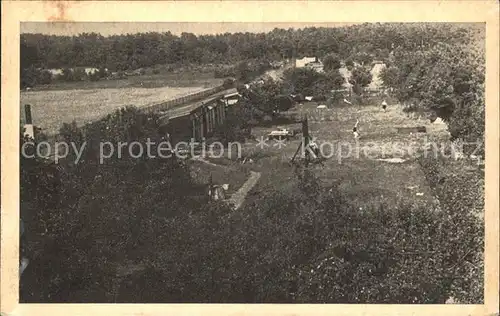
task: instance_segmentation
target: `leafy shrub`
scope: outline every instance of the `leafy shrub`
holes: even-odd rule
[[[462,165],[453,165],[444,158],[427,158],[419,158],[420,164],[431,187],[441,203],[442,211],[447,219],[446,224],[449,228],[447,244],[460,253],[453,255],[452,260],[457,260],[455,273],[461,276],[451,281],[451,295],[463,303],[482,302],[484,282],[483,277],[484,228],[484,222],[480,217],[484,210],[484,172],[480,169],[473,172],[465,172]]]
[[[224,80],[223,85],[225,89],[228,89],[234,86],[235,82],[235,80],[231,78],[228,78]]]
[[[344,81],[338,70],[330,71],[326,73],[320,73],[308,68],[295,68],[286,70],[284,74],[286,89],[295,94],[302,94],[308,96],[313,96],[325,98],[331,94],[331,90],[340,89]]]
[[[372,79],[372,75],[369,71],[362,67],[356,67],[352,70],[352,74],[349,80],[349,81],[353,86],[353,91],[358,94],[362,93],[363,89],[362,88],[367,86],[367,85],[371,83]]]
[[[425,47],[409,51],[395,50],[392,65],[382,72],[382,78],[386,86],[395,89],[397,98],[403,103],[409,102],[415,104],[415,109],[422,109],[435,114],[447,122],[452,137],[468,141],[483,141],[484,133],[484,116],[485,106],[484,93],[485,89],[484,82],[485,65],[484,50],[481,46],[457,42],[459,43],[442,43],[429,48]]]
[[[338,70],[341,66],[340,58],[338,55],[334,54],[329,54],[324,57],[322,61],[324,68],[324,69],[326,72],[334,70]]]
[[[195,199],[187,199],[185,194],[193,184],[186,169],[174,159],[142,159],[131,158],[127,151],[123,151],[120,160],[116,155],[104,164],[99,164],[99,142],[104,141],[116,142],[120,141],[145,143],[148,137],[155,141],[159,140],[155,119],[132,108],[127,108],[115,112],[102,120],[85,126],[84,132],[74,124],[65,124],[61,129],[62,139],[75,142],[87,141],[82,162],[75,164],[72,155],[57,165],[40,158],[27,158],[21,154],[21,216],[26,223],[27,254],[31,261],[29,271],[23,274],[21,300],[59,302],[68,300],[98,302],[108,301],[115,278],[113,264],[124,262],[127,256],[141,256],[151,251],[141,245],[152,245],[155,238],[153,232],[160,228],[154,224],[157,217],[168,218],[183,210],[189,213],[203,205]],[[92,294],[95,286],[100,287],[101,291]],[[73,296],[77,291],[81,295]]]
[[[50,84],[52,81],[52,75],[50,71],[46,70],[41,70],[38,75],[37,84],[43,84],[41,85]]]

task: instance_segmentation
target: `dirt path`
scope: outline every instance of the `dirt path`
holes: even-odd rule
[[[268,76],[272,78],[274,81],[278,81],[278,82],[282,81],[281,77],[282,78],[284,74],[284,72],[288,69],[293,67],[289,64],[290,65],[285,65],[285,66],[278,69],[272,69],[265,72],[264,76]]]
[[[191,160],[202,162],[208,165],[219,167],[220,165],[215,164],[201,157],[194,157],[190,159],[193,159]]]
[[[259,172],[250,171],[250,176],[244,184],[234,193],[231,196],[228,200],[229,203],[234,205],[235,209],[239,209],[245,200],[246,196],[250,191],[257,183],[261,176],[261,173]],[[196,157],[191,160],[199,161],[212,166],[220,166],[200,157]]]
[[[236,210],[240,208],[244,201],[247,195],[250,191],[257,183],[260,178],[261,174],[262,173],[258,172],[250,171],[251,174],[249,178],[242,186],[238,191],[233,194],[229,200],[229,202],[233,204]]]

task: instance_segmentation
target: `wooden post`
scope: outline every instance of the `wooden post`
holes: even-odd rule
[[[27,136],[35,140],[35,133],[33,124],[32,120],[31,105],[29,104],[25,104],[25,121],[24,130],[25,128],[24,135],[22,136]]]
[[[207,118],[205,104],[203,104],[201,108],[201,131],[200,140],[204,140],[203,139],[204,136],[205,138],[207,125],[206,122]]]
[[[214,195],[213,188],[213,180],[212,175],[211,173],[209,177],[208,192],[209,200],[213,200]]]
[[[192,127],[192,136],[193,140],[196,139],[196,119],[194,115],[192,113],[190,116]]]

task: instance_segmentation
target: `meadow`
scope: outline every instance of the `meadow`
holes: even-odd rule
[[[108,80],[102,79],[98,81],[90,81],[88,80],[76,82],[55,81],[47,85],[38,85],[32,88],[32,91],[70,90],[84,90],[117,88],[158,88],[167,86],[172,87],[197,87],[201,86],[206,87],[220,85],[223,80],[214,78],[213,72],[193,71],[170,71],[172,72],[163,71],[162,73],[156,74],[148,73],[143,75],[129,76],[125,78]]]
[[[310,168],[324,187],[337,188],[345,198],[361,208],[381,205],[392,206],[402,203],[418,204],[432,208],[438,207],[439,203],[429,185],[418,161],[426,142],[434,142],[439,146],[436,155],[442,155],[441,149],[447,145],[449,136],[445,124],[431,122],[427,119],[406,114],[401,106],[393,105],[385,112],[377,105],[359,106],[348,106],[331,109],[318,110],[315,101],[301,105],[297,105],[289,111],[301,116],[307,115],[309,123],[309,131],[325,154],[331,156],[321,164],[313,164]],[[249,195],[248,202],[252,202],[252,196],[260,196],[277,189],[285,191],[298,189],[293,166],[290,162],[301,141],[301,134],[284,143],[281,147],[274,141],[268,141],[262,149],[255,140],[242,145],[242,156],[252,158],[253,163],[248,165],[252,170],[262,172],[262,177]],[[277,127],[253,127],[252,134],[256,139],[265,138],[268,133]],[[397,133],[397,127],[413,127],[425,126],[428,133]],[[358,118],[361,138],[356,143],[352,134],[352,128]],[[447,159],[446,168],[451,169],[454,165],[467,163]],[[380,159],[401,158],[403,162],[394,164]],[[209,159],[214,163],[227,164],[227,159]],[[287,125],[280,125],[293,129],[301,128],[299,123]]]
[[[262,176],[247,196],[240,216],[246,221],[259,221],[257,230],[262,242],[273,240],[267,251],[277,244],[293,239],[290,234],[294,222],[289,208],[302,208],[313,200],[334,201],[332,205],[319,204],[309,219],[317,227],[329,226],[322,221],[337,223],[324,234],[344,236],[326,240],[332,242],[325,249],[334,249],[338,238],[347,238],[344,246],[364,249],[385,243],[413,257],[406,257],[390,269],[390,273],[377,277],[367,288],[387,282],[402,282],[404,288],[384,298],[385,302],[444,302],[451,297],[466,302],[478,302],[482,300],[483,279],[482,234],[484,206],[484,169],[474,161],[467,159],[455,160],[439,151],[427,157],[423,155],[426,142],[432,141],[445,148],[450,144],[446,125],[442,123],[431,123],[429,119],[406,114],[400,105],[390,105],[385,113],[378,105],[354,106],[317,110],[317,104],[311,102],[296,106],[292,111],[308,117],[310,133],[320,145],[326,141],[360,148],[360,155],[342,152],[342,160],[335,155],[319,164],[311,164],[306,170],[295,167],[290,161],[300,143],[301,135],[280,145],[270,141],[263,149],[255,140],[242,145],[243,156],[253,160],[247,166]],[[330,270],[342,273],[350,269],[345,267],[338,270],[332,267],[342,261],[337,253],[327,269],[319,274],[318,284],[325,286],[325,282],[338,282],[343,289],[338,295],[342,297],[350,284],[356,287],[366,276],[355,282],[351,279],[343,283],[335,277],[324,281]],[[399,133],[397,127],[425,126],[428,133]],[[257,139],[264,137],[277,126],[252,128],[252,134]],[[439,283],[450,272],[460,276],[439,290]],[[402,291],[422,292],[419,299],[398,298]],[[357,145],[351,130],[357,118],[360,122],[359,128],[361,136]],[[273,237],[266,236],[264,223],[274,220],[279,223],[268,232]],[[269,213],[257,214],[261,210],[267,210],[262,205],[278,199]],[[345,301],[372,301],[358,293]],[[304,175],[314,184],[304,196]],[[349,205],[353,208],[336,213],[333,205]],[[410,150],[399,152],[390,149],[395,142]],[[400,230],[395,217],[408,222],[410,226]],[[221,165],[231,165],[231,160],[227,159],[209,159]],[[401,158],[402,163],[380,160],[384,158]],[[297,123],[286,126],[293,129],[301,126]],[[398,233],[406,236],[395,242]],[[313,233],[321,236],[320,228]],[[307,301],[319,299],[315,295]],[[437,288],[428,291],[431,284]],[[432,258],[427,254],[432,249]],[[301,232],[299,239],[305,238]],[[458,257],[467,259],[456,261]],[[401,268],[403,272],[394,272]]]
[[[33,91],[21,92],[20,99],[21,105],[32,104],[33,124],[42,128],[43,132],[47,134],[56,134],[63,123],[70,123],[74,120],[80,125],[96,120],[124,106],[131,105],[138,107],[142,107],[170,100],[207,89],[202,86],[191,86],[179,87],[163,86],[165,87],[146,88],[129,87],[67,90]],[[24,107],[21,106],[21,122],[24,123]]]

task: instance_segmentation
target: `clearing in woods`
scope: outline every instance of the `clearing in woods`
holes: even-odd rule
[[[333,144],[333,156],[320,165],[312,165],[308,168],[313,171],[323,187],[336,187],[345,198],[361,208],[382,204],[390,206],[403,201],[415,204],[424,204],[428,207],[437,206],[437,201],[434,197],[422,171],[415,159],[414,153],[425,144],[425,136],[429,139],[447,139],[446,125],[431,124],[429,120],[409,118],[398,105],[391,105],[385,113],[376,105],[343,107],[332,109],[317,110],[314,101],[294,108],[293,111],[308,115],[310,135],[316,138],[324,153],[331,154],[331,147],[321,144],[325,142]],[[252,142],[243,145],[243,156],[252,158],[253,163],[246,165],[254,171],[261,172],[262,176],[247,197],[245,203],[250,203],[258,197],[265,196],[275,190],[292,193],[299,189],[294,169],[289,163],[300,143],[301,134],[295,139],[285,142],[281,149],[276,142],[267,141],[268,146],[261,148]],[[426,126],[428,134],[405,134],[397,133],[396,126]],[[262,128],[253,128],[253,134],[259,140],[276,127]],[[357,146],[352,134],[352,128],[357,118],[360,122],[359,128],[361,136]],[[393,163],[376,159],[395,157],[405,159],[403,163]],[[209,159],[216,163],[228,163],[218,159]],[[300,128],[300,124],[295,124],[289,128]],[[349,145],[352,151],[351,156],[347,153]],[[339,159],[339,147],[343,156]]]

